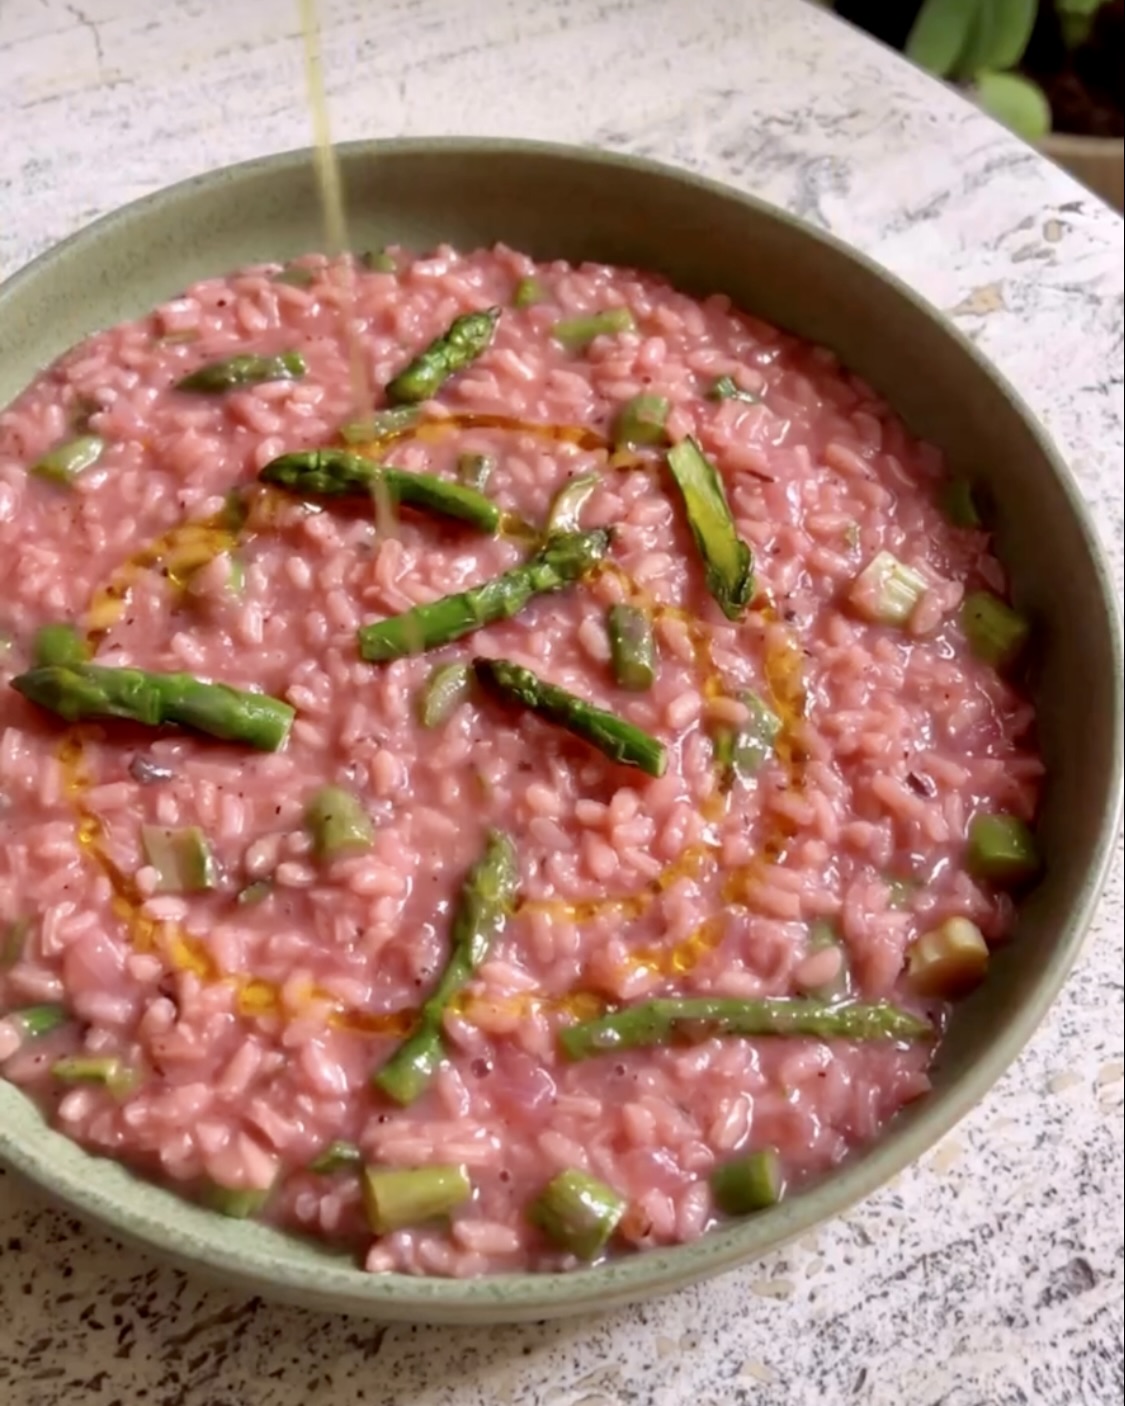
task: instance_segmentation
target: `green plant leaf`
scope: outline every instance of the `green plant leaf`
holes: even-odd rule
[[[1104,4],[1110,3],[1110,0],[1055,0],[1055,9],[1061,14],[1084,15],[1092,15]]]
[[[975,89],[979,104],[994,117],[1027,141],[1037,141],[1050,131],[1051,115],[1049,104],[1041,89],[1031,81],[1018,74],[985,72],[977,75]]]
[[[1033,31],[1039,0],[987,0],[978,9],[969,38],[957,65],[958,77],[969,81],[983,70],[1001,71],[1016,67],[1022,58]]]
[[[925,0],[907,39],[904,51],[908,59],[937,76],[946,77],[953,73],[969,41],[978,11],[990,5],[993,0]]]
[[[1093,27],[1097,11],[1110,0],[1055,0],[1055,7],[1058,13],[1064,42],[1069,48],[1077,48],[1087,40]]]

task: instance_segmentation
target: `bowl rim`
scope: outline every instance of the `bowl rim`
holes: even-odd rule
[[[200,1229],[176,1230],[172,1224],[51,1164],[49,1138],[61,1136],[44,1124],[45,1137],[29,1145],[0,1126],[0,1160],[44,1192],[118,1236],[156,1251],[161,1257],[255,1292],[332,1311],[418,1321],[509,1321],[599,1310],[647,1298],[717,1275],[775,1250],[864,1200],[918,1160],[980,1101],[1019,1055],[1042,1020],[1077,961],[1106,880],[1122,818],[1122,626],[1107,557],[1075,478],[1026,401],[992,362],[928,300],[865,253],[782,208],[737,188],[662,161],[590,147],[525,139],[425,136],[339,143],[337,149],[346,161],[423,154],[521,157],[595,165],[643,174],[718,197],[786,226],[857,264],[942,327],[978,372],[1001,391],[1024,421],[1058,480],[1094,567],[1110,628],[1116,741],[1110,780],[1113,792],[1054,962],[1042,972],[1023,1003],[985,1054],[941,1097],[919,1108],[892,1148],[882,1141],[773,1212],[768,1235],[753,1220],[715,1229],[693,1243],[638,1252],[603,1265],[556,1274],[514,1273],[464,1280],[368,1273],[350,1260],[293,1265],[267,1242],[262,1249],[224,1242],[222,1218],[209,1216]],[[74,248],[166,208],[181,206],[214,184],[292,170],[313,160],[311,148],[295,148],[199,173],[112,210],[49,248],[0,285],[0,299],[43,277]],[[189,1219],[193,1208],[165,1187],[162,1191]]]

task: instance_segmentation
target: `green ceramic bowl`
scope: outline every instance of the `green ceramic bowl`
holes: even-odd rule
[[[344,146],[341,155],[357,246],[508,243],[541,257],[617,261],[657,270],[699,295],[722,290],[747,309],[833,349],[891,401],[917,432],[943,446],[955,465],[988,481],[999,508],[999,551],[1013,572],[1018,603],[1038,621],[1044,651],[1037,705],[1050,776],[1042,819],[1047,876],[1022,909],[1016,940],[996,956],[987,983],[959,1011],[937,1064],[932,1094],[899,1118],[877,1147],[813,1189],[743,1224],[717,1230],[691,1246],[647,1252],[565,1276],[506,1276],[470,1282],[367,1276],[348,1261],[267,1228],[212,1215],[89,1155],[50,1130],[16,1088],[0,1083],[0,1157],[62,1203],[181,1264],[239,1287],[315,1307],[390,1319],[472,1322],[541,1318],[615,1306],[717,1274],[798,1236],[868,1194],[919,1157],[984,1095],[1034,1031],[1079,952],[1119,823],[1122,767],[1122,653],[1111,583],[1075,484],[1020,400],[970,345],[908,289],[837,242],[766,205],[706,181],[626,157],[507,141],[426,140]],[[307,152],[256,161],[186,182],[105,218],[53,250],[0,288],[0,404],[5,404],[54,356],[96,328],[138,315],[192,281],[252,261],[284,259],[322,246],[315,182]],[[1081,726],[1072,710],[1082,696]]]

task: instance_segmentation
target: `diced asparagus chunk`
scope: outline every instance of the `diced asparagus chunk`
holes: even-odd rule
[[[147,863],[159,873],[158,891],[168,893],[189,893],[205,891],[215,887],[217,879],[216,868],[210,847],[202,830],[196,826],[173,828],[145,824],[142,828],[142,845]]]
[[[616,446],[632,446],[636,447],[657,446],[667,443],[666,423],[670,407],[667,398],[653,393],[640,393],[632,398],[623,406],[616,419],[613,431],[613,441]]]
[[[962,626],[974,654],[998,670],[1010,669],[1020,658],[1030,638],[1030,627],[1026,619],[999,597],[987,591],[975,591],[966,595],[962,607]]]
[[[528,1218],[560,1249],[586,1261],[593,1260],[602,1252],[624,1215],[627,1203],[612,1187],[580,1170],[570,1168],[554,1177],[528,1208]]]
[[[781,1200],[784,1190],[783,1174],[779,1155],[773,1147],[764,1149],[731,1159],[714,1169],[710,1179],[715,1204],[723,1214],[736,1217],[751,1214],[776,1204]]]
[[[1026,823],[1009,813],[979,814],[970,823],[968,841],[968,862],[971,872],[977,877],[1003,887],[1016,887],[1035,877],[1040,868],[1040,859],[1034,837]]]
[[[98,461],[105,447],[104,441],[97,435],[84,434],[54,447],[33,465],[30,472],[36,477],[67,487],[72,486],[79,476]]]
[[[851,599],[856,611],[873,623],[898,627],[906,626],[927,588],[927,582],[920,573],[902,563],[890,552],[880,551],[856,579],[851,590]]]
[[[357,796],[343,788],[329,784],[316,791],[306,808],[306,824],[313,840],[314,851],[319,859],[326,861],[369,850],[374,840],[374,827],[370,817]]]
[[[421,1224],[449,1214],[467,1201],[472,1196],[472,1185],[464,1167],[457,1165],[432,1165],[416,1168],[367,1167],[364,1171],[363,1186],[364,1207],[369,1226],[376,1235],[383,1235],[405,1227]]]
[[[620,603],[611,606],[607,614],[607,628],[610,645],[612,669],[616,680],[623,688],[636,692],[645,692],[653,686],[657,675],[657,652],[654,632],[649,614],[639,607]]]
[[[979,928],[967,918],[957,917],[947,920],[939,927],[922,935],[911,945],[907,960],[907,978],[912,989],[921,997],[953,1000],[965,995],[980,983],[988,972],[989,949]]]

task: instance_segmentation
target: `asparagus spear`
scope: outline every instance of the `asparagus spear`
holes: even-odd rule
[[[738,537],[721,479],[695,440],[689,437],[668,450],[667,461],[682,495],[692,533],[704,563],[708,588],[728,619],[737,620],[753,595],[752,555],[749,546]]]
[[[503,699],[518,703],[588,742],[614,761],[638,767],[650,776],[661,777],[668,763],[663,743],[638,727],[556,685],[545,682],[530,670],[503,659],[476,658],[473,663],[474,673],[480,682]]]
[[[264,751],[277,751],[286,740],[295,712],[289,704],[268,695],[239,690],[224,684],[203,682],[187,674],[160,674],[129,668],[113,668],[86,663],[35,668],[12,680],[12,687],[32,702],[70,722],[116,718],[151,726],[173,725],[192,729],[228,741],[242,742]]]
[[[510,837],[495,830],[489,834],[482,855],[467,875],[453,919],[449,959],[433,991],[423,1004],[416,1028],[372,1078],[375,1086],[400,1105],[410,1104],[423,1092],[444,1056],[443,1024],[446,1011],[486,957],[504,925],[514,903],[519,879],[516,851]]]
[[[259,472],[261,481],[307,496],[360,497],[371,496],[381,485],[393,502],[454,518],[493,534],[500,528],[502,511],[490,498],[473,488],[426,473],[417,473],[380,465],[361,455],[344,449],[321,449],[284,454],[274,459]]]
[[[69,624],[50,624],[40,628],[34,637],[32,653],[36,667],[82,663],[90,658],[90,647],[81,634]]]
[[[361,657],[368,662],[383,662],[444,645],[490,624],[516,615],[538,594],[555,591],[577,580],[605,557],[612,539],[608,529],[552,537],[533,557],[506,572],[469,589],[408,610],[400,614],[361,628],[357,634]]]
[[[810,998],[762,998],[752,999],[699,997],[695,998],[661,998],[621,1008],[602,1017],[565,1027],[558,1036],[564,1055],[574,1061],[604,1053],[649,1046],[665,1046],[681,1041],[727,1034],[748,1036],[786,1036],[859,1041],[923,1039],[933,1033],[926,1021],[886,1002],[836,1004]]]
[[[577,1169],[568,1169],[555,1176],[527,1209],[528,1219],[560,1248],[585,1260],[592,1260],[601,1252],[621,1220],[626,1208],[626,1201],[609,1185]]]
[[[307,365],[301,354],[295,351],[288,351],[272,356],[242,354],[202,366],[176,383],[176,389],[186,392],[215,394],[236,388],[275,381],[300,379],[306,373]]]
[[[449,377],[467,367],[483,353],[492,341],[501,310],[495,307],[486,311],[466,314],[454,319],[447,331],[435,340],[387,384],[386,393],[388,400],[396,404],[412,404],[431,399]]]
[[[84,434],[54,447],[33,465],[30,471],[34,476],[65,486],[71,486],[79,475],[96,463],[104,449],[104,442],[98,435]]]
[[[376,1235],[382,1235],[407,1226],[420,1224],[447,1215],[472,1196],[472,1185],[464,1168],[458,1165],[431,1165],[415,1168],[369,1167],[363,1173],[363,1193],[364,1207],[369,1226]]]
[[[652,687],[657,674],[657,654],[651,620],[647,612],[636,606],[620,603],[611,606],[607,613],[607,625],[614,676],[621,686],[632,691],[645,691]]]

